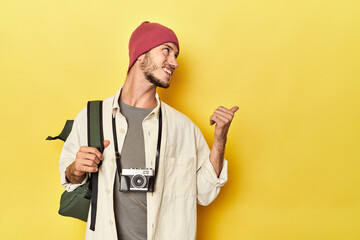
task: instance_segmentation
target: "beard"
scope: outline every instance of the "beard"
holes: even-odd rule
[[[171,83],[167,82],[160,82],[162,81],[158,78],[154,76],[153,72],[159,68],[152,60],[149,55],[149,53],[148,51],[145,55],[144,59],[140,66],[140,67],[144,74],[146,79],[152,84],[157,87],[165,88],[165,89],[169,87]]]

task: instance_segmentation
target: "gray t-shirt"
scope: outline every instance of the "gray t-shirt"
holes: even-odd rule
[[[147,211],[146,192],[130,192],[124,193],[119,191],[119,178],[116,172],[114,187],[114,206],[115,216],[118,238],[120,240],[147,240]],[[148,109],[138,108],[127,105],[120,100],[119,101],[121,112],[126,118],[128,125],[128,130],[126,135],[121,153],[121,165],[123,169],[130,168],[146,168],[145,159],[145,152],[142,122],[144,119],[153,109]]]

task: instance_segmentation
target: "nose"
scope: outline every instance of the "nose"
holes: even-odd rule
[[[171,56],[169,59],[169,63],[172,68],[174,69],[178,67],[179,65],[175,57],[176,56]]]

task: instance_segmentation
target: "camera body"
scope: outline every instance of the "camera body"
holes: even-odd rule
[[[131,168],[129,169],[122,169],[121,175],[120,178],[120,191],[123,192],[135,191],[152,192],[154,191],[154,170],[149,168],[144,169],[140,168]]]

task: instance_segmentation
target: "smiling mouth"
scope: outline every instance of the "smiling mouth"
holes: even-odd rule
[[[165,68],[162,68],[164,71],[170,75],[172,75],[173,72],[168,69],[164,67]]]

